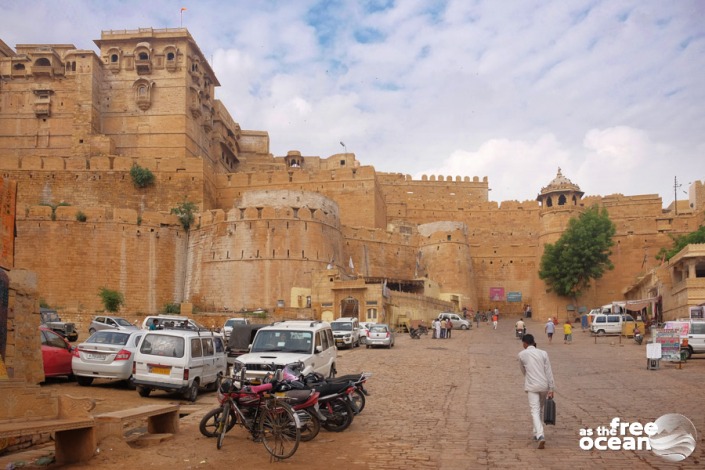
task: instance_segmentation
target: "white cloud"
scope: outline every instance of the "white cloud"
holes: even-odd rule
[[[178,27],[180,6],[188,7],[182,19],[222,82],[216,94],[243,128],[269,131],[273,154],[281,155],[291,149],[324,157],[341,151],[341,139],[364,165],[374,165],[379,171],[489,177],[491,200],[532,199],[555,175],[557,167],[588,194],[661,194],[666,206],[672,201],[674,175],[685,182],[705,177],[704,134],[705,113],[703,7],[699,0],[664,2],[652,0],[499,1],[413,1],[378,3],[352,1],[187,1],[177,4],[169,0],[108,2],[27,0],[2,4],[0,35],[7,43],[75,43],[79,48],[96,49],[92,41],[105,29]]]

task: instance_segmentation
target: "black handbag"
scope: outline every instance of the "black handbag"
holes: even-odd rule
[[[556,415],[556,406],[555,401],[551,398],[547,398],[545,402],[544,411],[544,416],[543,418],[544,424],[551,425],[555,425]]]

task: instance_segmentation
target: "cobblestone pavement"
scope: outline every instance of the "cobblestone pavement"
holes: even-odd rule
[[[301,444],[296,454],[288,460],[272,463],[261,445],[250,442],[243,430],[236,428],[227,435],[223,449],[216,452],[214,440],[201,436],[196,428],[202,415],[216,404],[214,394],[200,395],[197,403],[204,409],[181,420],[181,430],[173,439],[152,447],[133,450],[120,442],[101,443],[101,454],[88,463],[74,468],[121,468],[136,466],[168,469],[218,467],[252,468],[274,466],[295,469],[401,469],[610,468],[673,468],[692,469],[705,467],[705,408],[702,395],[705,384],[705,356],[692,358],[680,370],[672,363],[661,363],[659,370],[648,370],[644,345],[639,346],[631,339],[612,337],[595,338],[576,327],[573,344],[565,345],[559,335],[548,345],[542,323],[528,321],[528,332],[535,335],[539,348],[548,350],[556,381],[557,425],[546,427],[546,448],[540,451],[532,440],[528,403],[516,357],[522,346],[512,330],[516,318],[500,318],[498,330],[484,323],[470,331],[454,330],[451,340],[432,339],[429,335],[413,341],[408,334],[398,335],[394,349],[357,349],[339,351],[339,373],[369,371],[374,374],[367,384],[371,392],[365,409],[347,430],[338,434],[322,430],[315,440]],[[681,463],[669,463],[649,450],[589,451],[579,449],[580,429],[609,425],[613,418],[645,424],[669,412],[687,416],[698,430],[696,451]],[[148,399],[138,397],[136,392],[102,387],[79,387],[74,384],[61,384],[61,393],[94,396],[114,393],[123,408],[157,400],[174,400],[168,396],[156,394]],[[117,400],[102,398],[101,407]]]
[[[497,331],[486,324],[470,331],[454,331],[450,340],[436,340],[427,335],[416,341],[403,334],[393,350],[371,350],[343,352],[341,363],[354,370],[371,370],[376,374],[368,383],[374,394],[350,431],[352,436],[357,434],[369,451],[357,459],[372,468],[431,468],[454,469],[489,468],[638,468],[705,468],[705,408],[701,397],[705,387],[705,357],[691,359],[680,370],[673,363],[661,363],[659,370],[648,370],[644,345],[640,346],[630,339],[614,337],[595,338],[577,328],[572,344],[566,345],[558,334],[549,345],[541,323],[528,321],[528,332],[534,334],[539,347],[548,351],[556,381],[557,425],[546,427],[546,449],[538,450],[532,440],[527,398],[523,390],[523,380],[516,357],[522,346],[513,331],[514,319],[501,319]],[[645,424],[667,413],[677,413],[688,417],[699,431],[697,447],[691,456],[678,464],[670,463],[650,451],[586,451],[579,448],[580,429],[609,425],[613,418]]]

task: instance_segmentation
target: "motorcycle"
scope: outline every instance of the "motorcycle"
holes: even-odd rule
[[[411,328],[409,330],[409,333],[412,339],[420,339],[419,329]]]
[[[643,336],[637,328],[635,328],[633,332],[633,338],[635,342],[639,345],[641,345],[643,341]]]
[[[520,329],[522,328],[519,328],[515,330],[516,334],[516,338],[521,339],[526,333],[526,328]]]

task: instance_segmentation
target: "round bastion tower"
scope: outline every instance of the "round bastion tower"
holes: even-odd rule
[[[562,322],[570,316],[571,322],[575,312],[568,312],[567,307],[572,304],[573,300],[558,296],[551,292],[547,292],[547,285],[537,276],[545,245],[549,243],[555,243],[561,236],[567,227],[570,219],[579,215],[584,210],[580,200],[584,194],[579,187],[563,175],[559,167],[557,175],[546,187],[542,188],[537,198],[541,208],[539,215],[540,219],[540,230],[537,248],[537,268],[532,296],[533,301],[532,314],[534,320],[546,320],[550,317],[557,317]]]
[[[468,229],[464,223],[448,221],[443,221],[419,225],[418,230],[420,241],[416,264],[417,277],[425,276],[439,283],[442,299],[455,303],[457,308],[477,306],[477,297],[473,267],[468,238]]]
[[[186,290],[186,298],[213,306],[234,311],[262,308],[270,309],[281,303],[288,307],[291,303],[291,287],[310,289],[312,284],[312,271],[325,269],[331,259],[343,260],[343,237],[341,231],[338,205],[333,200],[314,192],[284,190],[256,190],[243,193],[242,197],[234,202],[234,207],[226,213],[212,210],[210,220],[202,219],[201,227],[190,234]]]

